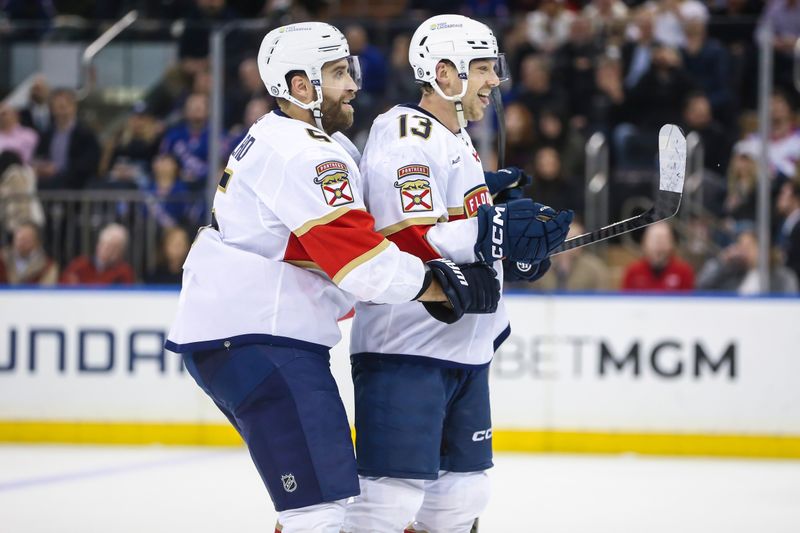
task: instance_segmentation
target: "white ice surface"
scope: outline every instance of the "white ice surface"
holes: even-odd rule
[[[492,471],[493,498],[481,521],[481,533],[667,532],[800,533],[800,461],[684,459],[625,456],[545,455],[498,454]],[[0,533],[110,533],[180,533],[261,532],[272,533],[275,515],[265,490],[244,449],[133,447],[0,446]]]

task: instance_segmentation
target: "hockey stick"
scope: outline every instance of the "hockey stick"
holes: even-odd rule
[[[656,195],[654,205],[644,213],[609,225],[567,240],[550,255],[555,255],[570,250],[598,242],[636,230],[659,221],[670,218],[678,212],[682,195],[686,168],[686,140],[679,126],[669,124],[662,126],[659,132],[659,189]]]
[[[497,140],[497,168],[501,169],[505,168],[506,131],[505,126],[504,109],[499,86],[493,88],[490,93],[491,99],[495,113],[498,125]]]

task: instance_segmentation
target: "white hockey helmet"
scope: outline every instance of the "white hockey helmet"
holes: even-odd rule
[[[443,98],[455,102],[462,128],[466,125],[461,110],[461,100],[466,93],[470,62],[476,59],[496,59],[495,70],[501,82],[509,78],[504,54],[499,53],[497,40],[491,29],[483,23],[460,15],[448,14],[430,17],[418,27],[411,39],[409,50],[409,61],[417,81],[430,83],[434,90]],[[464,81],[461,93],[454,96],[446,96],[436,82],[436,65],[444,59],[453,63],[458,72],[459,77]]]
[[[337,28],[327,23],[315,22],[306,22],[279,27],[269,32],[262,41],[258,54],[257,62],[260,75],[269,93],[276,98],[283,98],[304,109],[312,110],[317,126],[322,129],[321,119],[322,89],[322,66],[328,62],[348,58],[349,73],[358,87],[361,88],[361,75],[358,58],[350,55],[349,47],[345,37]],[[315,99],[309,103],[303,103],[291,95],[286,76],[292,71],[303,71],[306,75],[317,93]]]

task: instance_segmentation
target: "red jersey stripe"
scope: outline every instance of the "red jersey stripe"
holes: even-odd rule
[[[364,255],[383,243],[385,239],[374,231],[374,218],[364,210],[349,210],[326,223],[313,226],[298,237],[294,234],[290,236],[284,256],[285,260],[294,262],[309,261],[319,266],[331,279],[335,279],[343,268],[348,267],[348,272],[358,265],[350,264],[355,260],[364,256],[364,261],[369,259]]]
[[[419,258],[424,261],[435,259],[442,256],[429,244],[425,236],[432,226],[428,225],[413,225],[405,228],[386,237],[398,246],[400,250],[411,254]]]

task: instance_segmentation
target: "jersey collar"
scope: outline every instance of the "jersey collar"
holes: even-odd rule
[[[440,124],[446,130],[450,133],[459,138],[460,129],[459,132],[453,132],[445,125],[434,115],[417,104],[411,103],[403,103],[398,106],[409,108],[419,112],[431,118]]]

